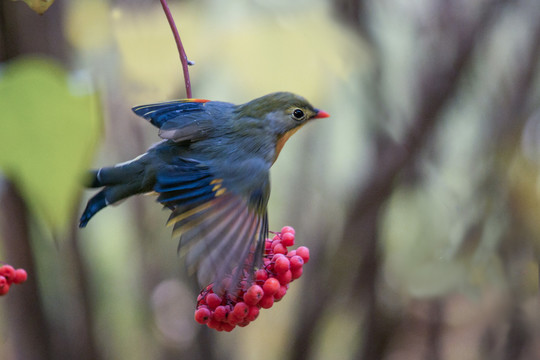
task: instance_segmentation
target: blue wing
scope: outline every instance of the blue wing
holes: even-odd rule
[[[213,117],[207,110],[205,104],[210,101],[199,99],[186,99],[139,106],[132,108],[135,114],[146,119],[153,125],[160,129],[159,136],[165,139],[173,140],[177,142],[189,140],[194,141],[207,137],[214,127],[214,121]]]
[[[157,175],[157,182],[155,189],[159,194],[158,201],[173,211],[167,224],[174,226],[173,237],[180,237],[179,250],[186,259],[186,263],[191,270],[197,272],[199,283],[204,286],[214,282],[214,291],[219,292],[236,286],[247,274],[248,280],[253,273],[254,268],[261,265],[264,243],[268,230],[266,206],[269,188],[268,181],[268,172],[261,168],[259,176],[254,177],[249,175],[253,172],[253,167],[245,169],[249,173],[242,179],[254,189],[264,189],[260,191],[256,190],[245,194],[234,187],[236,180],[224,171],[220,176],[209,167],[197,161],[178,158],[175,163]],[[232,278],[228,285],[223,284],[224,278]]]

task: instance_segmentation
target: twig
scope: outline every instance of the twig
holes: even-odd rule
[[[193,62],[188,61],[186,54],[179,35],[178,31],[171,13],[166,0],[160,0],[162,6],[170,26],[173,33],[179,54],[182,66],[187,98],[192,98],[191,84],[190,81],[188,66],[189,65],[193,64]]]

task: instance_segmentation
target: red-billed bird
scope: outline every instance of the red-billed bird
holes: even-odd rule
[[[315,108],[300,96],[285,91],[266,95],[241,105],[223,102],[194,99],[173,101],[135,107],[133,111],[159,129],[159,135],[163,140],[150,148],[147,152],[128,162],[91,171],[89,187],[104,187],[88,203],[81,217],[79,227],[85,227],[90,219],[102,208],[133,195],[155,191],[159,194],[157,200],[172,211],[167,225],[174,225],[173,237],[180,237],[179,250],[186,254],[186,264],[197,272],[200,284],[205,285],[213,282],[217,290],[226,290],[222,285],[224,277],[232,276],[228,286],[237,286],[243,274],[252,274],[255,268],[261,266],[265,240],[268,232],[267,204],[270,193],[269,171],[289,137],[312,119],[329,117],[328,113]]]

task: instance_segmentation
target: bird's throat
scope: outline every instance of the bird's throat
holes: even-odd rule
[[[289,138],[303,126],[303,123],[302,125],[288,131],[279,137],[276,143],[275,155],[274,158],[273,163],[276,161],[283,147]]]

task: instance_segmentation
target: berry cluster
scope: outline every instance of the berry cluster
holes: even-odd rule
[[[25,270],[21,268],[16,270],[12,265],[4,265],[0,266],[0,296],[7,294],[12,284],[17,284],[25,282],[27,279],[27,274]]]
[[[243,327],[256,319],[261,308],[267,309],[284,297],[289,287],[289,283],[298,278],[302,275],[303,265],[309,261],[309,249],[303,245],[294,250],[288,251],[287,248],[294,245],[295,231],[291,226],[285,226],[271,239],[266,239],[263,261],[263,267],[255,271],[252,284],[247,288],[247,277],[240,282],[245,286],[233,294],[226,292],[221,296],[213,292],[213,283],[206,287],[198,296],[195,314],[195,320],[200,323],[219,331],[232,331],[237,325]]]

